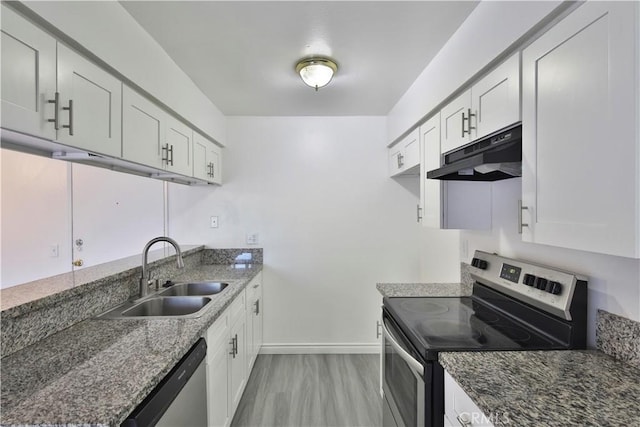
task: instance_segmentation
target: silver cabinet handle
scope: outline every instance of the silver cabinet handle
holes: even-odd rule
[[[387,327],[385,322],[383,320],[382,326],[384,338],[388,340],[393,348],[404,361],[420,376],[424,376],[424,368],[422,364],[411,356],[408,352],[403,349],[400,344],[396,341],[391,333]]]
[[[523,223],[523,212],[524,210],[528,210],[528,207],[522,205],[522,200],[518,200],[518,234],[522,234],[523,230],[523,227],[529,227],[529,223]]]
[[[253,285],[254,290],[255,289],[259,287],[260,286],[259,282],[258,284]]]
[[[162,147],[162,151],[167,154],[163,154],[162,161],[164,161],[165,162],[167,166],[173,166],[174,164],[173,159],[174,161],[173,152],[173,146],[168,143]]]
[[[468,418],[467,414],[461,414],[456,417],[457,421],[459,422],[462,427],[471,427],[472,425],[471,421],[466,418]]]
[[[381,330],[381,326],[382,326],[380,321],[376,321],[376,339],[380,338],[381,334],[382,336]]]
[[[256,300],[254,304],[255,308],[254,313],[257,315],[259,315],[260,311],[260,300]]]
[[[477,114],[476,113],[472,113],[470,108],[468,108],[468,133],[471,134],[471,130],[476,130],[476,126],[472,126],[471,118],[473,117],[476,118],[477,116]]]
[[[237,348],[238,337],[236,333],[235,335],[231,340],[230,344],[232,345],[232,349],[230,353],[228,354],[231,354],[234,359],[238,353],[238,346]]]
[[[68,107],[63,107],[62,109],[66,111],[69,111],[69,124],[67,125],[63,125],[62,128],[66,128],[69,129],[69,135],[72,136],[74,135],[73,126],[73,100],[69,100]]]
[[[399,168],[403,167],[404,163],[403,161],[404,157],[401,153],[398,153],[397,156],[397,167]]]
[[[49,119],[46,121],[54,123],[54,128],[56,131],[60,129],[59,114],[59,92],[55,92],[54,99],[52,100],[47,100],[48,103],[53,103],[54,105],[54,117],[53,119]]]
[[[421,222],[423,218],[422,217],[422,209],[418,203],[417,208],[417,222],[419,223]]]
[[[464,138],[465,134],[471,134],[471,130],[475,130],[476,128],[477,127],[471,125],[471,119],[472,117],[476,117],[476,114],[472,114],[471,110],[469,107],[467,110],[467,115],[465,118],[465,114],[463,111],[462,116],[462,137]],[[465,129],[465,122],[468,124],[466,131]]]

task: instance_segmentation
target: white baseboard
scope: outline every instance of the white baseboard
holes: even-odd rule
[[[327,344],[312,343],[308,344],[265,344],[261,347],[260,354],[380,354],[380,344],[335,344],[329,343]]]

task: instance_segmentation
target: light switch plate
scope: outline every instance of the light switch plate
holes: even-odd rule
[[[257,233],[248,233],[246,236],[246,244],[251,245],[257,245],[259,242],[259,234]]]
[[[218,228],[218,216],[211,216],[210,219],[210,228]]]

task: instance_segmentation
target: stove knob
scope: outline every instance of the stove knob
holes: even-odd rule
[[[558,282],[552,281],[551,281],[547,284],[546,291],[552,294],[557,295],[561,293],[562,289],[562,284]]]
[[[471,265],[474,267],[478,267],[478,262],[480,261],[479,259],[474,257],[472,260]]]
[[[483,269],[481,270],[486,270],[488,267],[488,262],[480,259],[478,263],[478,268]]]
[[[523,284],[527,286],[534,286],[536,278],[536,276],[529,274],[525,274],[523,280]]]
[[[547,279],[546,279],[539,277],[536,280],[536,285],[535,283],[536,288],[542,290],[546,290],[547,285],[548,283]]]

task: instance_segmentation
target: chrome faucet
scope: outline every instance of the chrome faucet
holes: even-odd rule
[[[148,268],[148,253],[151,246],[156,243],[161,241],[169,243],[174,247],[176,251],[177,265],[178,268],[184,268],[184,262],[182,256],[180,247],[176,241],[168,237],[156,237],[148,242],[145,246],[143,250],[142,257],[142,276],[140,280],[140,297],[145,297],[148,293],[148,289],[150,281],[147,270]]]

